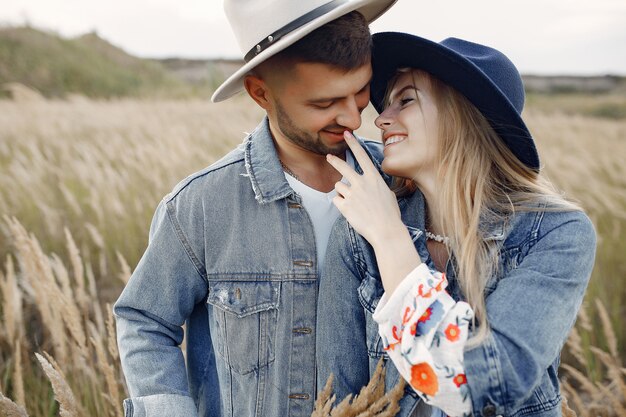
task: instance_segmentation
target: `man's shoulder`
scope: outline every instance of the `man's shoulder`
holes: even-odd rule
[[[205,194],[209,188],[224,184],[229,181],[236,181],[240,177],[239,173],[245,165],[243,144],[241,144],[218,160],[207,167],[191,174],[177,184],[170,193],[165,196],[164,200],[169,201],[176,198],[183,192],[193,194],[199,192]]]

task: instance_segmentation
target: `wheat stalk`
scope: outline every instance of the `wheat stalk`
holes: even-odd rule
[[[131,269],[122,254],[117,251],[116,252],[116,256],[118,260],[120,267],[121,270],[118,276],[120,280],[124,285],[127,284],[130,278],[131,274]]]
[[[13,395],[17,404],[23,407],[26,405],[25,399],[24,384],[23,375],[21,347],[20,341],[16,339],[14,343],[14,351],[15,355],[14,359],[15,363],[13,377]]]
[[[8,255],[5,265],[6,275],[4,275],[0,269],[0,290],[2,294],[3,305],[2,309],[3,313],[3,321],[6,339],[11,342],[18,340],[21,334],[22,324],[22,297],[21,292],[18,287],[12,256]]]
[[[82,409],[77,401],[62,372],[54,360],[48,354],[44,352],[45,357],[37,353],[35,355],[51,384],[54,392],[56,401],[60,404],[60,417],[85,417],[86,413]]]
[[[573,401],[575,407],[581,415],[581,417],[588,417],[587,413],[585,412],[586,408],[583,401],[578,393],[567,381],[563,381],[561,385],[564,390],[567,394],[567,397]]]
[[[17,258],[20,264],[23,278],[30,281],[30,286],[33,290],[36,305],[40,312],[40,316],[49,333],[55,353],[64,364],[67,357],[67,349],[63,327],[63,320],[58,309],[52,308],[52,303],[57,302],[62,293],[58,287],[49,261],[42,251],[36,238],[29,235],[17,219],[4,216],[5,221],[13,237],[17,253]]]
[[[394,417],[400,410],[399,402],[404,394],[404,388],[406,384],[402,377],[396,386],[385,395],[385,375],[386,373],[382,358],[378,364],[375,371],[367,385],[362,388],[357,396],[347,395],[337,406],[333,407],[336,398],[332,393],[332,389],[333,374],[330,375],[323,389],[320,393],[316,401],[312,417]]]
[[[3,396],[0,392],[0,411],[3,417],[29,417],[27,412],[24,407],[15,403],[8,398]]]
[[[113,366],[110,365],[104,349],[100,340],[96,340],[93,336],[90,339],[93,346],[95,347],[98,361],[98,366],[105,378],[107,389],[107,397],[113,410],[121,404],[121,403],[118,385],[115,376],[115,372]]]
[[[106,304],[107,318],[106,322],[107,332],[107,345],[109,353],[114,360],[119,359],[119,353],[117,345],[116,333],[112,307],[109,303]]]
[[[605,337],[606,342],[608,346],[610,354],[615,358],[619,357],[617,346],[617,339],[613,330],[611,322],[605,307],[602,302],[598,299],[595,300],[597,310],[601,321],[603,330]]]

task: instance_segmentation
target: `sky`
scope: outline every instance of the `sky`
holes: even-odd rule
[[[506,54],[523,74],[552,75],[601,75],[605,74],[626,75],[626,0],[534,0],[518,1],[496,0],[444,0],[434,1],[412,0],[399,0],[388,12],[372,24],[372,31],[404,31],[436,41],[453,36],[493,46]],[[0,0],[0,24],[19,25],[27,22],[35,27],[49,29],[69,38],[94,30],[103,38],[133,55],[153,58],[174,57],[197,58],[240,58],[242,54],[223,12],[221,0]]]

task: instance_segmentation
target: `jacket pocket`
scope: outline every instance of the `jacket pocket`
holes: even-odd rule
[[[225,361],[230,368],[239,374],[246,374],[267,366],[274,360],[274,344],[276,332],[280,289],[280,283],[268,281],[261,282],[223,281],[209,282],[209,294],[207,300],[209,307],[209,322],[211,326],[213,344],[216,351]]]

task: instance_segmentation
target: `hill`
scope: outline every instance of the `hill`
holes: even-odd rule
[[[36,90],[48,98],[63,97],[75,93],[95,98],[128,97],[198,97],[207,98],[224,79],[243,64],[242,60],[169,58],[165,59],[144,59],[133,56],[113,45],[94,32],[70,39],[64,38],[55,33],[27,26],[23,27],[0,27],[0,86],[18,83]],[[608,75],[593,77],[523,75],[527,92],[541,95],[566,94],[603,94],[618,95],[622,103],[626,90],[626,78]],[[624,110],[620,106],[619,115],[623,118]]]
[[[157,62],[149,60],[137,58],[110,44],[95,33],[91,33],[72,39],[65,39],[56,34],[29,27],[0,28],[0,85],[16,82],[26,85],[39,91],[46,97],[62,97],[70,93],[78,93],[91,97],[143,96],[148,95],[187,95],[190,91],[190,86],[173,75]]]

